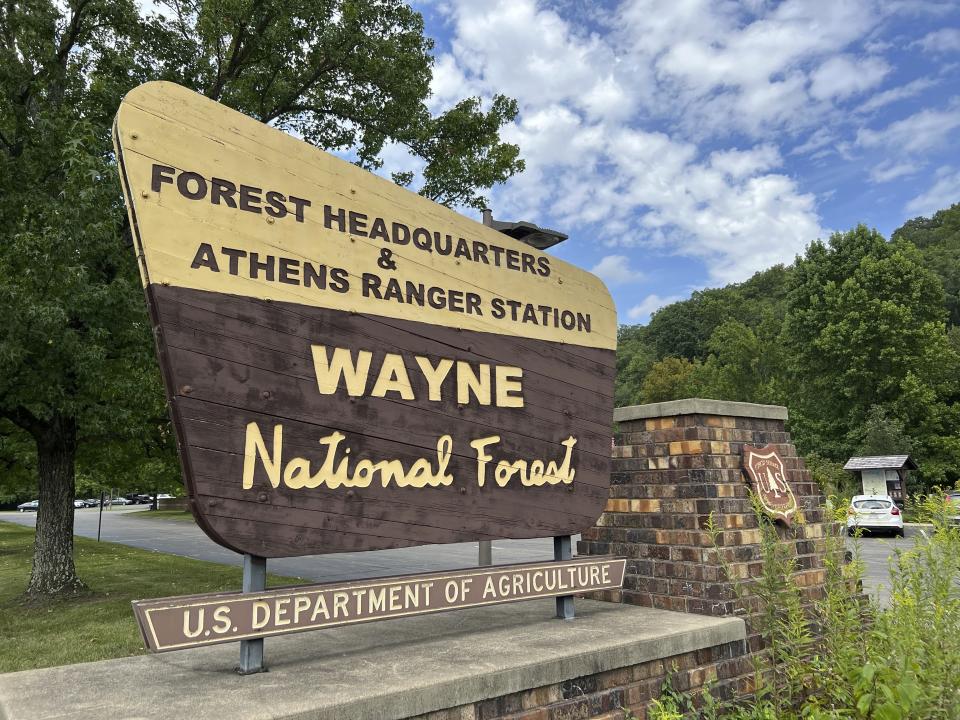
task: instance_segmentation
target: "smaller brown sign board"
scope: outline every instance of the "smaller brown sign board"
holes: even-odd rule
[[[791,519],[798,509],[798,503],[787,479],[786,467],[783,460],[773,445],[768,445],[761,448],[745,445],[743,449],[743,465],[759,501],[766,513],[774,519],[783,521],[788,527],[791,523]]]
[[[626,560],[621,558],[594,556],[563,561],[518,564],[417,575],[391,577],[353,582],[286,587],[254,593],[220,593],[137,601],[132,604],[146,647],[155,653],[247,639],[266,637],[351,624],[539,598],[552,597],[622,587]]]

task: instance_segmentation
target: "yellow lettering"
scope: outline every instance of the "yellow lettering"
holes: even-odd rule
[[[522,368],[510,366],[496,366],[495,370],[496,388],[496,405],[500,407],[524,407],[521,381],[523,372]]]
[[[572,450],[577,441],[574,437],[571,436],[560,443],[566,448],[563,461],[559,467],[553,460],[547,465],[545,481],[551,484],[556,484],[560,482],[567,484],[572,483],[576,472],[570,468],[572,454]]]
[[[372,356],[370,351],[359,350],[356,365],[352,359],[350,350],[343,348],[334,348],[332,359],[328,359],[326,346],[312,344],[311,348],[319,393],[327,395],[335,393],[339,385],[341,376],[343,377],[348,394],[352,396],[362,396],[365,390]]]
[[[443,382],[449,373],[453,365],[453,361],[449,359],[440,359],[436,367],[433,366],[428,358],[420,356],[416,356],[416,360],[428,384],[429,394],[429,400],[434,401],[441,401],[442,397],[441,389]]]
[[[274,427],[273,441],[274,457],[267,449],[264,440],[257,423],[251,421],[246,428],[245,451],[242,485],[244,489],[252,489],[257,458],[260,458],[271,484],[273,488],[279,487],[282,451],[282,425],[278,424]]]
[[[305,612],[310,607],[311,603],[309,597],[305,595],[300,595],[295,597],[294,602],[294,616],[293,620],[294,624],[298,623],[301,613]]]
[[[349,617],[349,612],[347,606],[349,598],[347,593],[338,591],[333,594],[333,611],[334,619],[338,618],[341,614],[345,617]]]
[[[490,596],[496,597],[496,591],[493,580],[492,576],[488,576],[485,582],[485,586],[482,597],[481,599],[485,599]]]
[[[289,625],[291,621],[285,618],[287,611],[287,605],[290,601],[290,598],[276,599],[274,608],[275,614],[274,624],[277,626],[282,626]]]
[[[253,616],[251,626],[254,630],[264,628],[269,621],[270,615],[270,607],[268,603],[264,601],[255,601],[252,606]]]
[[[387,353],[384,358],[376,383],[371,393],[372,397],[384,397],[387,392],[398,392],[403,400],[414,400],[414,395],[402,356],[392,353]]]
[[[329,620],[330,618],[324,594],[322,592],[317,594],[313,612],[311,616],[310,622],[315,622],[318,616],[322,616],[323,620]]]
[[[476,374],[469,363],[462,361],[457,361],[457,402],[464,405],[469,404],[471,392],[481,406],[491,405],[491,387],[490,366],[486,364],[479,364]]]
[[[505,460],[501,460],[497,465],[495,471],[495,480],[500,487],[505,487],[519,468]],[[518,461],[518,463],[522,463],[524,461]]]
[[[368,612],[372,613],[386,610],[386,588],[380,588],[376,590],[371,589],[368,594],[369,601],[368,608]]]
[[[213,618],[216,624],[212,626],[211,630],[218,634],[222,634],[230,630],[232,626],[231,621],[229,617],[230,609],[228,606],[218,606],[213,613]]]
[[[188,638],[193,638],[198,636],[202,632],[204,623],[204,608],[201,607],[199,610],[196,629],[192,631],[189,625],[190,613],[190,609],[185,609],[183,613],[183,634]]]
[[[404,586],[404,604],[406,607],[419,608],[419,595],[420,585],[416,584],[412,585],[408,584]]]
[[[500,435],[494,435],[472,441],[470,445],[476,452],[477,456],[478,470],[477,474],[479,487],[483,487],[485,482],[486,464],[493,459],[485,450],[488,445],[500,442]]]

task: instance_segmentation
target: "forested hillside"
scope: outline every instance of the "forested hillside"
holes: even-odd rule
[[[896,231],[889,241],[863,226],[813,244],[793,265],[772,267],[739,284],[696,292],[690,299],[669,305],[656,312],[646,326],[622,326],[619,332],[617,406],[690,397],[702,397],[787,405],[793,437],[801,452],[814,458],[840,462],[855,454],[912,453],[921,467],[920,478],[927,486],[952,484],[960,478],[960,221],[960,203],[927,218],[915,218]]]

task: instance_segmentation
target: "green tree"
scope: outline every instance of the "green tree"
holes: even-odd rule
[[[362,167],[377,168],[387,142],[406,145],[422,167],[420,192],[440,202],[478,207],[486,202],[478,192],[523,169],[517,146],[499,142],[499,127],[516,117],[516,102],[498,95],[486,110],[477,98],[468,98],[436,117],[426,108],[433,59],[421,16],[399,0],[169,0],[144,19],[130,0],[26,0],[0,4],[0,312],[0,417],[28,434],[36,448],[40,501],[33,568],[28,593],[35,596],[74,592],[82,587],[72,560],[73,501],[77,462],[101,463],[131,479],[162,472],[172,464],[161,388],[112,153],[109,127],[124,92],[150,79],[173,80],[322,147],[351,152]],[[399,172],[394,179],[409,184],[416,177],[412,169]]]
[[[910,220],[893,233],[892,240],[897,241],[907,241],[915,245],[920,251],[926,266],[940,277],[945,291],[945,303],[948,313],[948,321],[954,326],[960,325],[960,202],[936,213],[930,218],[921,217]]]
[[[642,383],[655,360],[652,349],[646,338],[645,328],[641,326],[621,326],[618,331],[615,407],[624,407],[642,402]]]
[[[661,402],[686,398],[703,397],[707,384],[704,379],[704,367],[698,360],[692,361],[685,358],[668,357],[652,365],[641,386],[641,398],[644,403]]]
[[[887,419],[900,423],[915,437],[931,439],[951,434],[951,410],[944,401],[955,391],[958,360],[946,336],[943,288],[938,277],[925,267],[919,251],[906,241],[888,243],[876,232],[860,226],[850,232],[833,234],[828,243],[814,242],[796,265],[790,283],[788,312],[782,337],[789,357],[788,379],[793,431],[801,447],[837,461],[852,453],[859,443],[872,408],[879,408]]]
[[[912,452],[913,441],[904,424],[899,418],[891,417],[883,407],[878,405],[872,405],[867,412],[864,423],[857,433],[861,439],[855,451],[858,456],[870,456],[908,454]]]

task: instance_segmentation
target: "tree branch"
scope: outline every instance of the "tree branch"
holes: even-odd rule
[[[36,437],[42,434],[47,429],[48,425],[23,406],[19,406],[11,410],[0,410],[0,416],[5,417],[19,427]]]
[[[276,108],[263,118],[262,117],[261,122],[267,123],[286,113],[291,112],[290,109],[297,100],[319,80],[322,75],[337,67],[337,63],[331,60],[327,59],[318,65],[314,72],[301,83],[296,90],[289,94],[286,100],[278,104]]]

